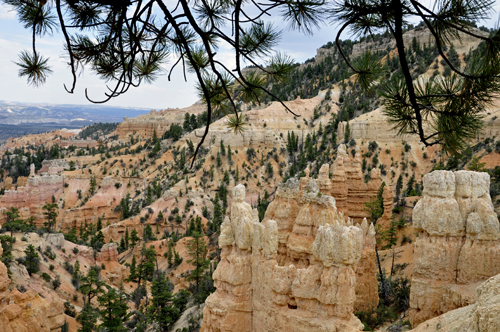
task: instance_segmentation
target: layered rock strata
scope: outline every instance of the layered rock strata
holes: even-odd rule
[[[317,181],[309,180],[302,191],[299,181],[291,179],[285,184],[279,185],[275,199],[269,206],[263,221],[259,223],[257,211],[244,201],[245,189],[241,184],[233,188],[233,202],[230,219],[226,218],[221,227],[219,244],[222,249],[221,260],[213,276],[217,291],[207,298],[204,310],[205,332],[243,331],[359,331],[363,326],[353,314],[356,297],[356,271],[365,247],[374,246],[374,229],[365,222],[360,226],[353,226],[351,220],[346,221],[337,211],[334,197],[321,194]]]
[[[413,212],[414,227],[419,233],[415,243],[414,264],[410,302],[410,319],[413,327],[425,320],[452,310],[475,302],[474,291],[480,283],[492,276],[500,273],[500,234],[499,223],[489,193],[490,178],[488,174],[468,171],[435,171],[424,176],[424,186],[423,197],[416,205]]]
[[[6,221],[6,216],[2,213],[12,207],[20,209],[20,213],[22,218],[34,217],[34,225],[43,227],[44,217],[42,209],[43,205],[51,201],[53,196],[57,199],[63,194],[64,186],[63,176],[45,174],[41,176],[31,176],[21,180],[22,186],[18,186],[16,190],[12,189],[6,190],[4,195],[0,197],[0,225]]]
[[[376,197],[379,189],[382,184],[380,170],[376,168],[372,169],[370,174],[371,180],[365,184],[362,171],[360,147],[356,147],[354,158],[350,158],[345,145],[341,144],[338,149],[338,154],[330,177],[330,169],[328,164],[323,165],[320,169],[318,177],[318,183],[321,193],[334,197],[336,202],[337,208],[343,215],[352,219],[356,224],[360,224],[364,218],[370,218],[370,213],[367,211],[365,203]],[[390,220],[392,213],[393,196],[389,188],[384,189],[384,214],[380,223]],[[306,177],[308,180],[308,173]]]

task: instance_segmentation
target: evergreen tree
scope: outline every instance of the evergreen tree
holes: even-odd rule
[[[213,220],[209,226],[210,232],[211,233],[213,233],[218,232],[223,221],[223,212],[222,208],[218,199],[216,199],[214,203],[214,213]]]
[[[384,213],[384,204],[383,197],[384,187],[387,185],[383,181],[377,192],[377,200],[379,204],[381,213],[382,216]]]
[[[90,190],[90,195],[93,195],[95,193],[96,185],[97,185],[96,181],[96,177],[94,176],[93,175],[90,179],[90,187],[89,192]]]
[[[195,114],[191,114],[190,121],[191,129],[193,130],[197,128],[198,128],[198,122],[197,118]]]
[[[217,168],[221,167],[222,163],[222,161],[221,157],[220,152],[217,152],[216,163]]]
[[[122,325],[128,320],[128,308],[125,296],[121,289],[119,293],[112,288],[108,286],[107,288],[107,292],[105,292],[100,296],[98,298],[99,305],[101,306],[100,315],[102,323],[98,327],[103,328],[108,331],[119,332],[124,332],[128,330]]]
[[[129,276],[127,277],[127,281],[132,282],[136,282],[138,278],[137,264],[135,255],[133,255],[132,262],[131,261]]]
[[[223,140],[220,140],[220,154],[223,156],[227,155],[226,154],[225,146],[224,145]]]
[[[191,130],[190,117],[189,113],[185,113],[183,125],[184,132],[185,131],[187,132]]]
[[[347,144],[349,143],[350,137],[350,130],[349,121],[346,122],[344,137],[344,143]]]
[[[415,194],[414,190],[415,180],[414,175],[413,173],[409,180],[407,184],[406,195],[407,196],[414,196]]]
[[[156,129],[154,129],[152,138],[152,142],[153,144],[157,143],[158,139],[158,138],[157,134]]]
[[[124,237],[122,237],[120,241],[120,244],[118,250],[119,248],[119,253],[120,253],[126,250],[126,247]]]
[[[146,225],[143,232],[143,239],[145,242],[154,241],[156,240],[156,237],[154,236],[152,228],[150,224],[146,224]]]
[[[129,247],[129,234],[128,229],[127,227],[125,234],[125,249],[128,249]]]
[[[81,277],[80,268],[80,264],[78,260],[76,260],[73,270],[72,277],[72,283],[76,290],[79,290]]]
[[[209,261],[206,257],[207,251],[207,246],[203,238],[203,234],[195,231],[192,235],[193,239],[189,240],[187,244],[188,251],[190,258],[187,262],[193,266],[194,270],[190,274],[187,279],[189,281],[195,281],[196,293],[199,289],[201,280],[205,277],[205,271],[209,265]]]
[[[91,267],[88,272],[86,276],[81,279],[80,291],[86,296],[86,301],[90,304],[92,299],[100,294],[104,293],[104,289],[105,283],[100,280],[99,273],[96,267]]]
[[[130,193],[127,193],[127,196],[121,199],[120,203],[120,207],[122,214],[121,220],[122,218],[122,220],[130,217],[131,215],[130,207],[129,203],[130,199]]]
[[[133,247],[140,241],[140,239],[138,236],[138,233],[136,229],[134,228],[131,232],[130,240],[132,248]]]
[[[399,200],[400,195],[403,188],[403,181],[402,174],[400,174],[397,180],[396,186],[395,189],[395,200]]]
[[[174,299],[172,292],[173,286],[165,275],[165,273],[160,271],[156,271],[152,280],[151,287],[151,292],[152,298],[150,304],[147,309],[148,316],[152,321],[157,323],[160,331],[165,332],[169,331],[180,316],[180,312],[173,301]]]
[[[92,306],[89,302],[84,303],[84,307],[76,319],[81,325],[77,332],[95,332],[97,327],[97,322],[99,315],[98,310]]]
[[[27,271],[28,272],[30,276],[34,273],[38,272],[39,271],[39,267],[40,257],[37,252],[35,248],[35,247],[31,244],[30,243],[24,251],[25,255],[24,265],[25,264]]]
[[[90,245],[93,249],[98,250],[100,250],[105,243],[105,238],[102,232],[103,231],[98,231],[96,235],[91,238]]]
[[[200,233],[204,232],[203,231],[202,221],[200,216],[196,216],[196,223],[195,230]]]
[[[142,259],[140,264],[138,268],[139,276],[140,279],[151,281],[153,274],[155,270],[155,264],[156,260],[155,256],[156,254],[153,246],[150,246],[150,248],[146,248],[145,244],[141,250],[141,255]]]
[[[43,213],[45,215],[46,221],[44,224],[50,234],[52,228],[55,224],[56,222],[56,218],[58,214],[57,211],[58,206],[57,203],[48,203],[44,205],[42,209],[45,210]]]
[[[78,241],[77,230],[75,226],[72,226],[70,230],[67,234],[64,234],[64,236],[65,240],[75,243],[79,242]]]
[[[169,241],[168,244],[168,249],[165,255],[166,259],[167,257],[168,266],[169,268],[173,266],[173,247],[172,241]]]

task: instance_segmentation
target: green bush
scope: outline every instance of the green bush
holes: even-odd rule
[[[50,282],[52,279],[47,273],[43,272],[41,275],[41,278],[45,280],[46,282]]]

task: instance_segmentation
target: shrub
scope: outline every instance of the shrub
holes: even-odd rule
[[[384,305],[379,305],[376,309],[372,307],[372,308],[354,313],[360,319],[364,326],[364,331],[373,331],[388,321],[392,321],[396,319],[397,315],[391,308]]]
[[[52,278],[46,273],[44,272],[41,274],[41,278],[45,280],[46,282],[50,282]]]
[[[61,284],[61,282],[59,276],[57,276],[52,282],[51,284],[54,290],[56,290]]]
[[[54,260],[56,257],[56,255],[52,250],[51,246],[47,246],[45,251],[44,253],[49,259]]]
[[[77,314],[75,309],[74,305],[69,302],[66,301],[64,304],[64,313],[69,316],[74,318],[76,315]]]

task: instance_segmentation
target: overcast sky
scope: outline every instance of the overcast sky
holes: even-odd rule
[[[46,84],[37,88],[27,85],[26,80],[18,77],[18,67],[13,63],[17,60],[19,52],[25,49],[31,51],[31,34],[17,21],[16,14],[0,0],[0,100],[23,102],[61,104],[89,104],[84,95],[85,88],[88,88],[90,98],[101,99],[105,90],[105,83],[97,78],[88,70],[82,74],[77,83],[77,88],[74,94],[69,94],[63,89],[63,84],[71,85],[72,79],[70,71],[63,58],[63,39],[59,33],[37,39],[38,49],[43,56],[50,57],[50,62],[53,72],[48,78]],[[165,75],[152,84],[144,84],[137,88],[132,88],[124,95],[109,101],[108,105],[157,109],[173,107],[186,107],[196,102],[197,98],[194,87],[195,77],[188,77],[188,83],[184,82],[181,70],[176,70],[172,76],[172,81],[168,81]],[[334,40],[336,32],[336,26],[323,26],[320,30],[315,32],[313,36],[308,36],[295,32],[285,32],[278,48],[291,56],[298,62],[302,62],[316,54],[316,49],[330,41]],[[228,49],[221,49],[218,53],[226,65],[235,63]],[[479,24],[494,28],[500,7],[498,1],[495,5],[496,12],[493,19]],[[431,2],[427,0],[423,3]]]

